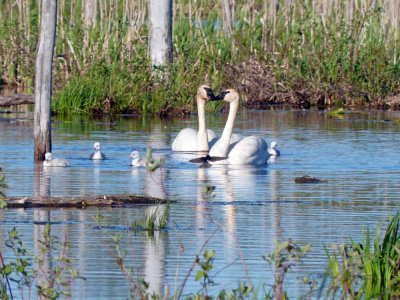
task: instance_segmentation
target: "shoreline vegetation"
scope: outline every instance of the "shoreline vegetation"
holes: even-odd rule
[[[110,113],[150,113],[162,116],[173,114],[186,115],[195,110],[193,92],[201,83],[208,82],[215,90],[234,86],[241,92],[244,107],[262,109],[279,104],[302,108],[313,106],[322,109],[337,107],[352,108],[356,107],[390,109],[400,109],[400,41],[398,37],[400,6],[397,0],[301,0],[283,1],[239,0],[231,1],[231,12],[234,23],[232,35],[225,34],[222,27],[222,11],[219,1],[173,0],[173,37],[174,61],[168,68],[169,78],[162,78],[154,71],[149,60],[147,28],[147,1],[59,0],[56,43],[53,77],[53,112],[60,114],[79,113],[87,114]],[[20,87],[33,94],[35,61],[40,17],[40,0],[12,1],[0,1],[0,84]],[[211,111],[217,111],[221,104],[212,104],[207,108]],[[96,5],[85,9],[89,3]]]

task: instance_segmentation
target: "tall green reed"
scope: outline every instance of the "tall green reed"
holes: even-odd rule
[[[355,243],[352,239],[350,243],[339,247],[334,245],[331,252],[326,250],[329,261],[328,271],[329,283],[327,293],[330,297],[334,297],[339,296],[343,298],[364,299],[378,298],[383,299],[393,299],[399,297],[400,280],[399,277],[400,252],[400,234],[399,230],[400,222],[400,216],[398,213],[394,218],[390,218],[389,223],[382,239],[380,238],[381,225],[378,226],[375,239],[373,244],[368,228],[364,235],[362,243]]]

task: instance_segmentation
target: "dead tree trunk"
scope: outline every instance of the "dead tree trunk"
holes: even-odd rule
[[[92,26],[96,26],[97,20],[97,0],[84,0],[82,4],[84,7],[84,23],[87,28],[91,27]]]
[[[57,0],[42,0],[42,12],[38,50],[36,60],[35,91],[34,125],[34,161],[43,161],[46,152],[51,152],[52,148],[51,137],[51,108],[52,86],[52,67],[56,32],[57,10]]]
[[[220,4],[222,9],[223,27],[223,31],[225,36],[230,37],[232,36],[233,30],[233,24],[231,10],[230,5],[230,1],[228,0],[220,0]]]
[[[173,62],[172,32],[172,0],[149,0],[148,5],[149,34],[149,40],[150,58],[153,66],[165,66],[169,63]]]

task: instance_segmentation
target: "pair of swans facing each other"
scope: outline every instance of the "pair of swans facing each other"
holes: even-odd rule
[[[185,128],[181,131],[173,142],[172,147],[173,151],[209,151],[208,155],[191,160],[191,162],[199,163],[222,164],[232,164],[245,165],[243,164],[258,165],[265,164],[271,155],[267,143],[263,138],[256,136],[250,136],[244,137],[233,133],[233,128],[239,104],[239,95],[237,91],[233,89],[228,89],[216,96],[208,86],[203,85],[199,87],[196,97],[198,108],[199,129],[197,133],[194,129]],[[219,101],[220,99],[229,103],[229,114],[222,134],[220,139],[215,140],[216,135],[211,130],[207,130],[205,119],[205,107],[206,101]],[[208,138],[208,131],[212,132]],[[190,131],[190,137],[187,136]]]
[[[218,141],[218,137],[214,131],[207,129],[206,124],[205,111],[206,113],[206,102],[209,101],[222,100],[218,98],[220,95],[216,96],[210,87],[206,85],[201,85],[197,91],[196,98],[198,113],[198,130],[191,128],[185,128],[180,131],[174,140],[172,144],[172,150],[180,152],[208,152],[211,147]],[[239,134],[232,134],[231,138],[233,143],[238,141],[244,137]]]

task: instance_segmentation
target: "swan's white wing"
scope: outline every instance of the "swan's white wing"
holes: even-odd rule
[[[95,152],[90,155],[90,159],[93,160],[102,160],[106,159],[106,155],[103,153],[99,151],[97,151]]]
[[[244,138],[244,136],[240,134],[236,133],[232,133],[230,141],[230,144],[234,144],[238,142]]]
[[[53,158],[51,161],[47,162],[47,164],[44,163],[43,165],[45,166],[58,167],[66,167],[70,166],[69,162],[65,159],[61,158]]]
[[[172,150],[175,151],[196,151],[197,149],[197,130],[196,130],[192,128],[185,128],[183,129],[182,129],[174,140],[172,144]]]
[[[249,164],[254,165],[265,164],[270,155],[268,152],[268,146],[264,139],[256,136],[250,136],[244,138],[235,144],[232,148],[228,154],[228,160],[230,164]]]
[[[197,134],[198,134],[197,130],[196,130],[192,128],[186,128],[182,129],[174,140],[172,144],[172,150],[175,151],[197,151]],[[218,139],[218,138],[214,131],[207,129],[207,135],[210,148]]]

